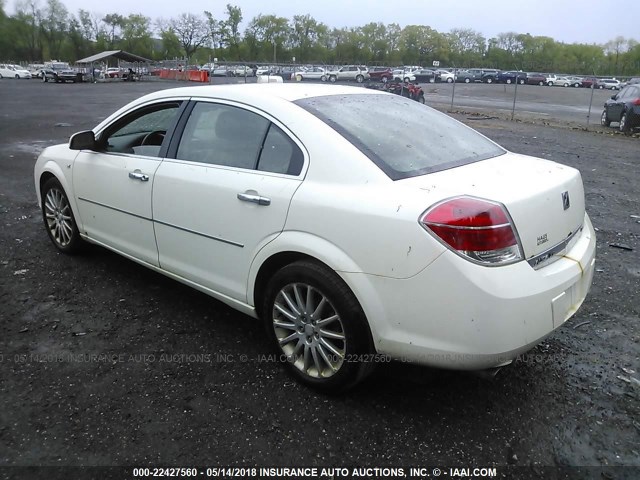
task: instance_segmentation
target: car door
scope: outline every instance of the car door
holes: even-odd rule
[[[629,93],[631,89],[625,89],[617,94],[612,96],[611,100],[609,100],[607,108],[607,115],[610,121],[619,122],[622,116],[625,104],[625,99]]]
[[[182,134],[172,142],[168,155],[156,172],[153,196],[153,214],[161,268],[213,291],[242,302],[249,302],[246,296],[249,267],[258,251],[278,236],[283,229],[291,200],[302,179],[306,162],[303,148],[285,128],[275,120],[246,105],[209,101],[194,102],[181,124]]]
[[[112,123],[97,135],[98,151],[83,150],[78,153],[73,166],[73,185],[84,234],[94,241],[114,249],[126,255],[158,267],[158,256],[152,219],[151,196],[156,171],[159,165],[171,132],[180,114],[182,100],[149,104],[138,108]]]

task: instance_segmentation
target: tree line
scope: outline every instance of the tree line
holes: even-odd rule
[[[182,58],[191,63],[204,63],[213,58],[226,61],[335,64],[352,63],[375,65],[419,64],[428,65],[437,60],[442,66],[487,67],[514,70],[629,76],[640,73],[640,44],[635,40],[619,36],[602,45],[559,42],[550,37],[511,32],[505,32],[489,39],[474,29],[457,28],[447,32],[440,32],[430,26],[408,25],[402,28],[396,23],[371,22],[360,27],[342,28],[331,27],[307,15],[295,15],[291,18],[260,14],[249,21],[243,32],[240,28],[244,16],[240,7],[229,4],[220,19],[207,10],[199,14],[185,13],[173,18],[151,18],[139,13],[125,16],[117,13],[99,14],[82,9],[74,14],[59,0],[18,0],[13,15],[5,13],[5,0],[0,0],[0,60],[16,62],[32,62],[54,59],[73,61],[106,50],[122,49],[153,60]]]

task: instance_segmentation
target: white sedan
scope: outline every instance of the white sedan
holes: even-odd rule
[[[261,319],[282,362],[298,380],[321,390],[345,389],[363,378],[377,362],[390,358],[453,369],[482,369],[504,365],[542,340],[577,311],[591,286],[595,257],[595,234],[585,210],[583,184],[578,170],[542,159],[512,153],[448,116],[409,99],[379,91],[315,84],[261,84],[226,86],[203,86],[164,90],[143,97],[123,107],[92,130],[76,133],[67,144],[46,148],[35,164],[35,185],[46,231],[58,251],[74,253],[86,242],[101,245],[147,267],[204,292],[246,314]]]
[[[294,71],[291,76],[291,80],[299,81],[308,80],[314,80],[327,81],[327,75],[325,69],[320,67],[312,67],[308,69],[302,69]]]
[[[6,64],[0,64],[0,78],[31,79],[33,75],[27,69],[23,68],[18,65]]]

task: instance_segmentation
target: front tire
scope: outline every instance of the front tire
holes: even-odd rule
[[[469,78],[465,78],[464,81],[464,83],[470,83],[470,79]]]
[[[82,242],[76,222],[66,193],[58,180],[53,177],[46,181],[41,191],[42,205],[42,217],[48,235],[55,247],[62,252],[68,254],[76,253],[80,249]]]
[[[326,82],[327,80],[327,79],[326,75],[322,75],[320,79],[322,82]]]
[[[335,83],[337,79],[335,75],[334,77],[333,75],[329,77],[330,84],[331,83]]]
[[[506,84],[511,84],[512,82],[512,80],[510,79],[506,79]]]
[[[373,351],[371,336],[365,316],[353,293],[337,274],[325,266],[311,261],[299,261],[282,268],[273,276],[266,289],[262,311],[262,316],[270,338],[290,374],[299,381],[313,388],[324,391],[341,391],[354,385],[370,371],[373,363],[365,360]]]
[[[609,127],[611,122],[608,118],[607,111],[608,110],[604,109],[601,116],[601,125],[607,127]]]
[[[539,86],[543,86],[545,84],[543,83],[545,82],[542,81],[538,82],[538,84]]]
[[[449,83],[453,83],[454,80],[451,78],[447,78],[446,82]]]
[[[522,79],[518,82],[522,85],[526,84],[525,83],[525,80],[523,79]]]
[[[487,84],[489,84],[493,83],[493,79],[491,78],[487,78],[486,81]]]

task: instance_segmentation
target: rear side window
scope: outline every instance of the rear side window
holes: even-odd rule
[[[304,162],[304,156],[297,144],[276,125],[260,115],[245,109],[224,104],[201,102],[195,105],[185,126],[177,151],[176,158],[183,160],[290,175],[300,175]]]
[[[397,95],[363,94],[337,95],[302,99],[294,102],[316,116],[333,128],[359,149],[393,180],[408,178],[446,169],[502,155],[506,151],[478,133],[446,115],[412,100]]]
[[[254,169],[257,161],[261,146],[269,126],[268,120],[252,112],[239,108],[226,105],[200,102],[196,105],[192,111],[181,138],[177,153],[177,159],[248,169]]]

